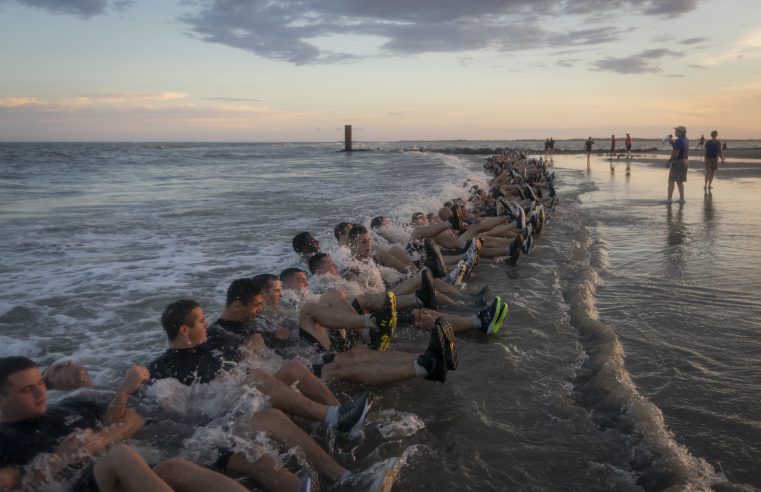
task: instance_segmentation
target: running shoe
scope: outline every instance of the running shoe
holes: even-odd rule
[[[531,251],[533,247],[533,236],[529,234],[524,241],[522,247],[522,252],[525,254],[529,254]]]
[[[502,305],[501,299],[498,295],[489,307],[477,313],[477,316],[481,322],[481,330],[485,333],[490,333],[499,317],[501,313]]]
[[[524,240],[522,235],[518,234],[513,242],[509,245],[508,250],[509,257],[506,261],[509,265],[516,265],[520,256],[520,252],[523,245]]]
[[[520,230],[525,228],[527,223],[525,210],[517,204],[518,203],[513,202],[515,206],[516,220],[516,229]]]
[[[480,291],[473,295],[474,300],[478,305],[485,306],[488,304],[489,286],[485,285]]]
[[[451,215],[448,220],[452,225],[453,229],[458,230],[463,230],[464,226],[463,216],[461,207],[458,205],[454,205],[450,208],[451,212]]]
[[[474,269],[478,264],[480,260],[480,254],[474,250],[473,253],[469,252],[466,259],[466,270],[463,276],[463,280],[469,278],[472,273]]]
[[[424,307],[433,310],[437,310],[438,307],[436,293],[436,289],[433,283],[433,279],[430,270],[424,268],[421,272],[421,288],[416,291],[416,295],[422,302]]]
[[[370,348],[377,350],[384,351],[388,349],[391,338],[394,334],[397,322],[396,297],[392,291],[387,291],[385,301],[381,309],[375,313],[371,319],[375,323],[376,329],[370,331]]]
[[[365,392],[352,402],[346,405],[342,405],[338,410],[338,419],[335,428],[340,431],[348,434],[350,438],[356,437],[365,420],[367,414],[369,410],[369,393]]]
[[[499,331],[509,311],[507,304],[501,301],[500,297],[496,297],[494,301],[490,307],[478,313],[478,316],[481,321],[482,327],[482,331],[487,334],[494,334]]]
[[[467,270],[467,264],[465,260],[460,260],[453,270],[451,270],[445,280],[448,283],[456,287],[460,286],[464,278],[465,274]]]
[[[455,340],[454,331],[450,323],[445,318],[441,317],[435,321],[437,327],[439,327],[443,336],[447,370],[456,370],[458,363],[458,359],[455,344]]]
[[[444,260],[439,246],[431,239],[425,239],[423,243],[426,255],[425,264],[431,271],[434,278],[446,277],[447,272]]]
[[[440,326],[437,323],[431,331],[429,344],[426,352],[418,357],[418,364],[425,368],[428,373],[425,377],[426,380],[438,381],[442,383],[446,382],[447,372],[446,350],[445,347],[446,343],[444,335]]]

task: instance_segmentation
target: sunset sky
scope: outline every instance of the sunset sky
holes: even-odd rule
[[[353,124],[356,140],[476,139],[567,138],[629,133],[635,136],[656,137],[669,132],[673,126],[683,124],[692,138],[716,127],[725,138],[761,138],[761,2],[754,0],[701,1],[697,0],[269,0],[0,0],[0,141],[340,141],[344,124]]]

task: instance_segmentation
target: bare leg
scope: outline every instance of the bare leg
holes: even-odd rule
[[[673,183],[675,182],[670,180],[668,183],[668,196],[667,201],[670,202],[672,201],[672,198],[675,184]]]
[[[677,185],[680,197],[680,201],[684,202],[684,187],[683,182],[679,181],[678,180]]]
[[[314,401],[331,406],[339,406],[340,403],[333,394],[303,363],[296,361],[288,361],[273,375],[286,385],[290,387],[295,383],[298,390],[308,398]]]
[[[94,467],[95,480],[101,492],[171,492],[172,490],[145,462],[135,450],[125,444],[118,444],[110,449],[106,454],[97,461]]]
[[[373,385],[377,385],[400,381],[416,377],[414,363],[419,355],[410,353],[376,352],[379,356],[377,362],[354,360],[342,361],[338,359],[331,363],[327,364],[323,367],[323,375],[337,379],[351,381]],[[382,360],[386,354],[393,355],[395,360]]]
[[[384,250],[381,248],[376,248],[375,253],[375,257],[379,264],[396,270],[401,273],[407,273],[416,269],[416,268],[407,255],[406,261],[399,258],[400,257],[388,250]]]
[[[450,314],[445,314],[427,309],[412,310],[415,319],[414,326],[428,331],[434,328],[436,319],[440,317],[444,318],[451,324],[453,331],[465,331],[473,329],[472,317]]]
[[[206,468],[202,467],[182,458],[174,457],[157,464],[152,470],[159,476],[176,492],[204,492],[212,490],[216,492],[244,492],[248,490],[239,483],[231,478]]]
[[[311,465],[321,474],[333,482],[337,481],[347,470],[332,459],[313,439],[294,423],[281,411],[273,409],[258,412],[247,422],[239,423],[252,432],[264,432],[272,438],[290,448],[298,447],[303,451]]]
[[[451,225],[448,223],[443,223],[439,224],[432,224],[416,228],[411,234],[411,240],[414,240],[430,238],[434,238],[446,230],[450,229]]]
[[[256,461],[251,464],[243,453],[234,453],[228,462],[227,466],[227,470],[253,477],[265,490],[273,492],[292,492],[298,489],[301,480],[294,474],[288,470],[283,468],[274,460],[270,456],[266,455],[262,456]]]
[[[313,419],[319,421],[324,421],[327,411],[327,406],[312,400],[294,390],[272,375],[260,369],[253,369],[249,375],[248,382],[254,384],[261,392],[269,397],[271,406],[275,408],[291,414]]]

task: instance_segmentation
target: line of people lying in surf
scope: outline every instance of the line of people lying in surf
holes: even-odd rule
[[[450,305],[486,305],[489,289],[469,294],[459,289],[481,259],[505,260],[514,266],[521,253],[530,253],[534,235],[541,233],[547,208],[555,205],[554,177],[539,163],[514,152],[490,158],[484,168],[495,173],[488,192],[472,185],[468,200],[449,203],[435,214],[414,213],[409,233],[382,216],[371,220],[371,230],[386,243],[373,247],[373,237],[363,225],[340,223],[334,231],[344,255],[341,269],[308,232],[297,235],[292,244],[309,269],[289,268],[277,276],[267,274],[233,280],[228,289],[223,313],[209,328],[202,307],[193,299],[181,299],[168,305],[160,318],[170,347],[147,367],[131,365],[112,400],[106,404],[73,396],[55,405],[47,405],[47,389],[67,392],[92,385],[87,369],[70,360],[50,365],[44,372],[29,358],[18,356],[0,358],[0,491],[35,487],[61,477],[79,476],[72,490],[179,491],[211,490],[228,491],[248,490],[228,475],[250,477],[259,488],[276,491],[310,490],[312,477],[308,472],[299,476],[258,446],[250,446],[260,432],[287,448],[300,448],[308,464],[326,484],[350,480],[353,473],[342,466],[290,417],[317,421],[352,438],[362,429],[370,404],[367,391],[343,406],[323,380],[343,380],[375,385],[420,378],[443,383],[458,364],[454,332],[477,329],[491,335],[499,331],[509,309],[498,295],[487,307],[470,316],[441,311]],[[216,383],[224,379],[254,388],[268,400],[269,408],[233,411],[221,425],[236,440],[218,448],[215,462],[201,466],[177,455],[150,467],[134,448],[121,443],[144,426],[145,421],[127,402],[136,391],[145,396],[144,384],[159,385],[166,380],[185,385]],[[430,331],[428,346],[422,354],[388,350],[399,322]],[[293,325],[273,320],[295,306]],[[255,364],[258,357],[279,361],[275,371]],[[92,467],[81,465],[99,453]]]

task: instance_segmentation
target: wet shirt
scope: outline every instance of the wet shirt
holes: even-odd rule
[[[232,344],[240,347],[253,335],[258,332],[255,324],[229,320],[218,318],[207,330],[207,335],[209,340],[215,340],[224,343]]]
[[[211,381],[222,371],[228,371],[235,367],[242,357],[239,347],[229,336],[218,336],[196,347],[185,349],[170,349],[149,364],[148,369],[153,380],[173,378],[186,385],[190,385],[197,382],[202,383],[207,383]]]
[[[676,139],[672,145],[672,149],[679,150],[675,158],[676,159],[688,159],[689,141],[686,136],[682,135]]]
[[[45,414],[36,418],[21,421],[0,423],[0,467],[13,466],[22,466],[26,464],[39,454],[52,452],[62,439],[75,431],[90,428],[95,429],[105,413],[105,407],[94,402],[81,400],[72,400],[49,407]]]
[[[721,142],[717,140],[716,141],[710,140],[705,143],[705,153],[706,157],[711,158],[718,158],[721,147]]]

